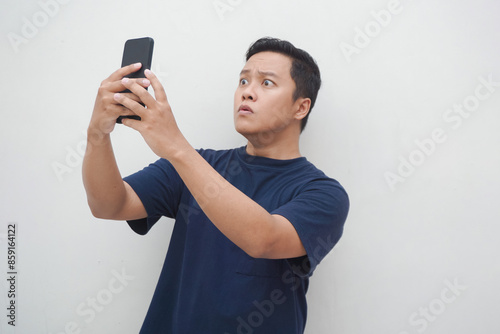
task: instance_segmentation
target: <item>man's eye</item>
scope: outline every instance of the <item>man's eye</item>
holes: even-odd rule
[[[246,85],[248,82],[248,80],[246,79],[241,79],[240,81],[240,85]]]
[[[264,85],[265,86],[272,86],[274,84],[271,80],[266,79],[266,81],[265,79],[263,83]]]

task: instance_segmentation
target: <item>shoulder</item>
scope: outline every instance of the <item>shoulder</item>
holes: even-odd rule
[[[298,175],[300,175],[303,190],[312,190],[316,189],[318,190],[322,189],[329,190],[332,192],[342,194],[347,197],[347,192],[340,182],[333,178],[327,175],[321,170],[312,163],[306,160],[301,170],[297,170]]]
[[[342,210],[345,216],[349,210],[350,204],[348,193],[342,184],[337,180],[328,176],[321,170],[308,161],[307,168],[306,166],[307,172],[302,172],[300,193],[303,197],[313,201],[317,201],[337,211]]]

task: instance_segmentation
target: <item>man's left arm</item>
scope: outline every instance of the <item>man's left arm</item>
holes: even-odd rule
[[[224,235],[249,255],[256,258],[278,259],[283,258],[293,258],[306,255],[305,249],[293,225],[283,216],[270,214],[266,210],[227,181],[218,173],[211,166],[188,142],[178,128],[162,85],[154,74],[147,70],[146,76],[154,90],[155,98],[148,93],[143,87],[131,80],[124,78],[122,83],[140,98],[147,108],[119,93],[115,94],[115,100],[132,110],[141,117],[141,121],[129,119],[124,119],[123,124],[140,132],[148,145],[157,155],[170,161],[205,214]]]

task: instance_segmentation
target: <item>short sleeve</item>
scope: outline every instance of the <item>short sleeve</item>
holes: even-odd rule
[[[166,159],[160,159],[141,170],[122,179],[129,184],[137,194],[144,206],[147,213],[147,217],[142,219],[127,221],[130,227],[137,233],[142,235],[146,234],[157,221],[163,216],[175,218],[177,213],[184,184],[182,180],[171,164]]]
[[[332,179],[314,180],[307,184],[291,201],[271,212],[271,214],[278,214],[288,219],[292,224],[296,230],[305,248],[307,255],[303,257],[287,260],[295,274],[304,277],[311,276],[316,267],[321,261],[333,248],[342,236],[344,224],[349,210],[349,199],[347,194],[343,187],[336,181]]]

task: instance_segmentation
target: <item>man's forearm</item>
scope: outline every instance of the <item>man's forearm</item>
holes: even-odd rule
[[[260,257],[265,249],[267,240],[272,234],[273,218],[266,210],[227,181],[218,173],[193,149],[189,149],[170,161],[173,165],[206,215],[222,233],[251,256]]]
[[[120,210],[126,197],[126,192],[115,158],[109,134],[103,135],[98,135],[94,134],[89,130],[88,135],[87,146],[82,168],[83,181],[87,195],[88,203],[93,215],[100,218],[110,218]]]

